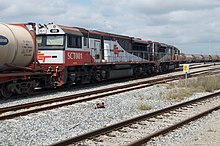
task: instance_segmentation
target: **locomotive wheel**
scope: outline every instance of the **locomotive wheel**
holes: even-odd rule
[[[27,93],[28,95],[32,95],[34,91],[35,87],[36,86],[30,86]]]
[[[6,84],[3,84],[1,87],[0,92],[2,97],[7,98],[11,97],[12,93],[13,92],[10,92],[7,88]]]

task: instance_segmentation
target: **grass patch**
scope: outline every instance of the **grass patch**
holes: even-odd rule
[[[138,105],[138,109],[143,110],[149,110],[153,108],[149,105],[142,103]]]
[[[182,100],[186,97],[188,97],[194,94],[193,93],[191,90],[183,89],[185,88],[177,90],[172,90],[169,92],[162,95],[163,98],[170,100]]]
[[[173,82],[167,85],[166,88],[172,90],[169,92],[161,95],[161,96],[166,99],[173,100],[181,100],[185,98],[183,97],[188,97],[194,94],[194,93],[201,92],[212,92],[216,90],[220,89],[220,75],[214,75],[212,76],[205,76],[189,79],[187,81],[187,86],[185,86],[185,79],[181,80],[178,82]]]
[[[200,91],[211,92],[215,91],[216,90],[220,89],[220,75],[215,75],[211,76],[204,76],[191,79],[188,79],[187,84],[187,88],[194,89],[200,89]],[[177,86],[180,87],[185,87],[185,80],[181,80],[178,84]]]

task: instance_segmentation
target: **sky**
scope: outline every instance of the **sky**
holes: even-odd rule
[[[220,0],[0,0],[0,22],[7,23],[19,23],[32,22],[46,24],[51,22],[62,25],[82,27],[87,29],[96,30],[119,34],[155,41],[161,42],[175,46],[181,50],[181,52],[188,54],[220,54]]]

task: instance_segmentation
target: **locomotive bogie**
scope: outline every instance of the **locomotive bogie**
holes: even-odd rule
[[[39,83],[46,75],[45,73],[36,72],[36,73],[31,72],[17,71],[16,72],[8,73],[1,73],[0,76],[0,89],[1,97],[9,97],[13,94],[30,94],[32,93],[34,89]]]

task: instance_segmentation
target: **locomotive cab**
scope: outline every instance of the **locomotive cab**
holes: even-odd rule
[[[49,25],[38,25],[37,30],[37,37],[38,53],[37,57],[38,61],[43,65],[44,71],[52,74],[51,79],[50,77],[49,82],[46,86],[51,86],[51,83],[54,87],[59,86],[61,86],[66,83],[68,74],[67,75],[67,70],[66,63],[67,63],[69,59],[81,59],[82,57],[82,53],[74,52],[76,53],[72,53],[70,52],[74,47],[75,51],[77,49],[81,50],[82,44],[82,35],[78,30],[70,31],[66,29],[61,29],[61,27],[52,23],[47,24]]]

